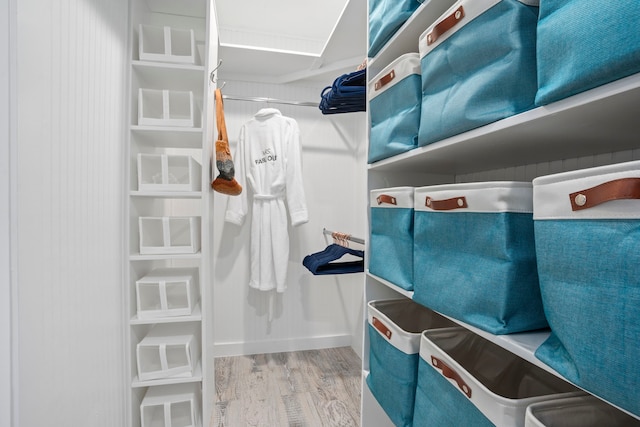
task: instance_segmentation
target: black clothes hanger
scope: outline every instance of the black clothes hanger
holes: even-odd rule
[[[308,255],[303,259],[303,264],[309,271],[315,275],[324,275],[343,274],[364,272],[364,251],[352,249],[335,243],[330,245],[322,251]],[[338,260],[348,254],[361,258],[360,260],[340,262],[331,262]]]

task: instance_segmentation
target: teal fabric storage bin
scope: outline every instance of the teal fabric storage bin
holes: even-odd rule
[[[415,189],[414,202],[414,300],[434,310],[494,334],[504,334],[534,330],[547,327],[538,284],[534,238],[532,185],[528,182],[501,181],[452,184],[423,187]]]
[[[534,182],[534,216],[536,245],[541,291],[545,312],[553,334],[536,350],[536,356],[575,384],[636,415],[640,415],[640,401],[637,388],[640,383],[640,368],[638,362],[640,345],[640,162],[636,161],[568,172],[536,178]]]
[[[460,0],[420,36],[419,47],[421,61],[422,103],[418,146],[423,146],[525,111],[533,107],[537,89],[536,72],[536,48],[537,0]]]
[[[453,327],[453,323],[442,316],[408,299],[399,299],[372,301],[368,302],[368,327],[370,347],[369,362],[369,373],[366,382],[373,395],[396,426],[408,427],[412,424],[421,332],[427,329]]]
[[[385,189],[371,190],[370,195],[370,215],[371,229],[369,259],[369,272],[396,285],[401,288],[409,291],[413,290],[413,257],[414,187],[395,187]]]
[[[368,57],[375,57],[380,50],[391,38],[397,31],[416,10],[422,2],[417,0],[369,0],[369,44]]]
[[[455,328],[424,331],[421,338],[417,388],[414,409],[414,426],[463,427],[471,426],[476,427],[524,427],[526,408],[533,403],[581,394],[574,386],[464,328]]]
[[[409,53],[401,56],[380,72],[368,85],[369,95],[369,110],[371,126],[370,133],[368,162],[372,163],[410,150],[417,147],[421,100],[421,83],[419,55],[415,53]]]
[[[627,76],[640,72],[640,3],[636,0],[603,1],[599,0],[540,0],[540,16],[537,33],[538,81],[539,88],[536,97],[536,105],[547,104]]]

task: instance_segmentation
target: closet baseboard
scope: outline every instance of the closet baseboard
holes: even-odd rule
[[[217,357],[240,356],[245,355],[275,353],[299,351],[349,346],[353,347],[353,335],[336,335],[316,337],[300,338],[277,340],[271,340],[248,342],[238,342],[218,343],[214,344],[213,350],[213,354]]]

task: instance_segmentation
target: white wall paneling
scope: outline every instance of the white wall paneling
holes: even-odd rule
[[[297,120],[301,134],[303,178],[310,217],[309,223],[296,227],[289,227],[290,251],[286,292],[275,296],[273,320],[268,322],[269,294],[249,288],[250,217],[242,227],[223,222],[228,196],[215,193],[214,224],[214,325],[217,356],[288,351],[348,345],[361,353],[359,320],[362,314],[362,274],[314,276],[301,264],[304,256],[324,249],[333,240],[322,233],[323,227],[363,237],[367,234],[365,222],[361,216],[366,202],[364,173],[366,149],[365,144],[365,113],[358,113],[323,116],[319,109],[312,107],[225,100],[225,114],[232,152],[235,153],[240,127],[262,107],[278,108],[284,114]],[[292,84],[280,85],[227,80],[222,93],[242,97],[266,97],[292,101],[319,101],[323,86]],[[353,243],[351,247],[365,249],[360,245]]]
[[[631,149],[608,153],[578,157],[572,157],[560,160],[551,161],[485,171],[467,174],[460,174],[455,177],[455,182],[497,181],[502,180],[531,181],[536,177],[541,176],[579,169],[583,169],[640,159],[640,149]]]
[[[11,162],[12,132],[12,118],[14,95],[11,88],[12,70],[11,56],[15,55],[13,34],[15,26],[14,4],[8,0],[0,0],[0,26],[3,32],[0,38],[0,204],[0,356],[0,427],[9,427],[12,422],[13,401],[12,396],[12,326],[12,306],[11,243],[11,218],[13,187]]]
[[[125,425],[122,292],[121,279],[123,156],[124,121],[128,1],[124,0],[23,0],[17,3],[17,72],[13,84],[17,85],[17,193],[18,238],[17,249],[19,325],[19,365],[18,414],[20,426],[106,426]]]

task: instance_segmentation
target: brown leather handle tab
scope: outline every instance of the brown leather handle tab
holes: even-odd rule
[[[609,201],[625,199],[640,199],[640,178],[623,178],[604,183],[594,187],[580,191],[572,193],[569,196],[573,212],[574,211],[587,209]]]
[[[379,205],[383,203],[391,204],[393,205],[397,205],[397,200],[395,197],[388,195],[382,194],[377,197],[376,200],[378,204]]]
[[[430,196],[426,196],[425,205],[433,210],[441,211],[444,210],[450,210],[466,208],[468,207],[465,197],[458,197],[442,200],[433,200]]]
[[[380,89],[385,86],[392,81],[395,77],[395,70],[392,70],[391,72],[384,76],[374,84],[375,91],[381,90]]]
[[[372,319],[373,326],[379,331],[389,340],[391,339],[392,334],[391,330],[378,319],[374,316]]]
[[[427,47],[434,43],[445,33],[457,24],[465,15],[463,6],[460,6],[450,15],[437,24],[433,29],[433,30],[426,35]]]
[[[472,395],[472,391],[460,376],[459,374],[452,369],[446,364],[441,360],[434,356],[431,356],[432,361],[432,365],[436,368],[441,370],[443,375],[447,378],[449,378],[455,381],[462,392],[470,399]]]

